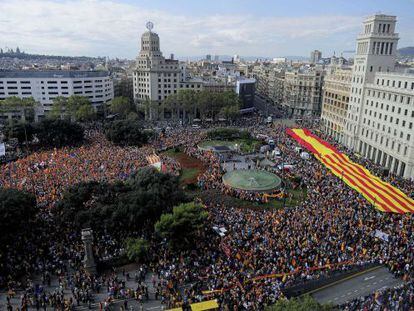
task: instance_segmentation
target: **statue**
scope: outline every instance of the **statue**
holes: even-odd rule
[[[82,229],[81,236],[81,238],[84,244],[85,254],[84,260],[83,261],[85,270],[89,272],[90,273],[95,274],[96,272],[96,264],[94,259],[92,247],[93,237],[93,230],[90,228],[84,228],[86,229]]]

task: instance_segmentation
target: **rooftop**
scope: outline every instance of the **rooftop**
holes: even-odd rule
[[[2,71],[0,69],[0,78],[77,78],[100,77],[106,77],[110,75],[108,71],[89,71],[67,70],[24,70]]]

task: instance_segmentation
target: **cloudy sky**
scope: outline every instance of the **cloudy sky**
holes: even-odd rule
[[[398,19],[397,30],[400,34],[399,47],[414,46],[414,0],[217,0],[9,0],[0,0],[0,47],[19,47],[28,52],[45,54],[102,56],[134,58],[138,52],[140,34],[145,31],[145,24],[149,19],[155,24],[154,31],[160,35],[162,52],[166,55],[173,53],[179,57],[212,54],[218,54],[273,57],[291,55],[308,56],[311,50],[320,49],[326,55],[354,49],[356,36],[362,28],[361,23],[364,17],[379,12],[396,15]]]

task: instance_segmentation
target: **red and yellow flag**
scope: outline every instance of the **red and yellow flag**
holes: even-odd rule
[[[364,167],[352,161],[344,154],[340,152],[335,148],[306,129],[288,129],[287,133],[295,139],[300,144],[314,154],[316,158],[320,161],[334,174],[341,179],[348,185],[360,193],[376,208],[384,212],[407,213],[414,212],[414,200],[410,198],[398,189],[383,181],[378,177],[372,174]]]

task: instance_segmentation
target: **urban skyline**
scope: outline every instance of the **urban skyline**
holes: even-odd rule
[[[330,3],[329,8],[321,1],[313,1],[312,5],[302,0],[294,0],[295,11],[290,10],[288,6],[279,1],[261,1],[260,5],[254,5],[246,1],[238,1],[236,6],[234,1],[219,2],[214,0],[208,4],[195,3],[191,1],[176,1],[172,4],[166,1],[98,1],[78,0],[74,1],[32,0],[25,2],[26,10],[21,10],[21,2],[14,0],[6,0],[1,3],[0,17],[2,45],[14,48],[18,46],[31,53],[56,55],[81,56],[106,56],[132,59],[136,57],[136,51],[139,45],[139,34],[145,30],[145,22],[151,20],[155,25],[154,31],[162,37],[161,45],[166,55],[173,53],[178,57],[188,57],[209,54],[270,57],[283,56],[308,56],[309,51],[319,48],[325,56],[355,49],[353,38],[358,34],[360,20],[376,11],[398,16],[398,30],[401,38],[400,47],[413,46],[414,36],[411,30],[414,26],[409,14],[414,10],[414,1],[397,1],[399,5],[385,1],[366,1],[357,4],[339,0]]]

